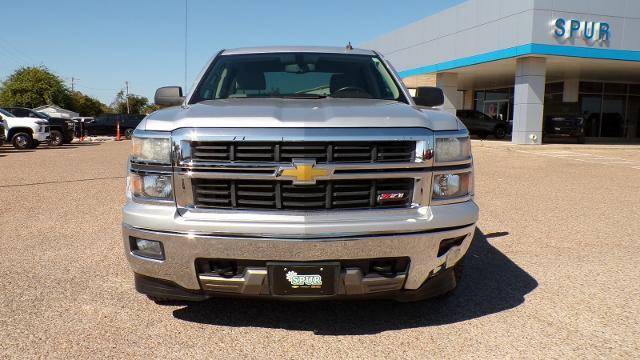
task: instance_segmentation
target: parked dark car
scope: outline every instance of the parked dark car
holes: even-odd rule
[[[27,108],[19,107],[6,107],[5,110],[18,117],[27,117],[44,119],[49,121],[50,127],[50,137],[49,144],[55,146],[60,146],[69,143],[74,139],[75,133],[75,123],[70,119],[51,117],[45,114]]]
[[[479,111],[475,110],[458,110],[456,114],[460,120],[464,123],[470,133],[478,136],[481,138],[485,138],[489,135],[493,135],[496,139],[503,139],[511,132],[512,126],[509,122],[494,118]]]
[[[134,130],[140,122],[146,115],[141,114],[105,114],[96,117],[93,121],[84,124],[85,132],[88,136],[116,136],[117,122],[120,121],[120,133],[128,139],[130,139]]]
[[[551,138],[575,138],[577,143],[584,143],[585,139],[584,124],[584,120],[582,116],[560,115],[548,115],[544,117],[543,134],[543,140]]]

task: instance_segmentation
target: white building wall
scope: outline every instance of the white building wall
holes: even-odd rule
[[[426,66],[444,63],[473,56],[530,44],[554,45],[640,51],[640,4],[639,0],[469,0],[463,3],[362,44],[361,47],[378,50],[388,58],[399,71],[414,69]],[[608,22],[610,26],[610,41],[606,43],[595,42],[590,44],[578,39],[569,40],[556,38],[553,34],[554,22],[559,17],[584,21]]]

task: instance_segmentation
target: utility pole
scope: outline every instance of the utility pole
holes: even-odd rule
[[[128,81],[125,81],[126,87],[126,96],[127,110],[127,114],[130,114],[129,96],[129,86]]]
[[[75,77],[72,77],[71,80],[71,88],[72,92],[74,91],[75,79],[76,81]]]
[[[188,0],[185,0],[185,39],[184,60],[184,91],[187,92],[187,52],[188,46],[187,48],[188,42]]]

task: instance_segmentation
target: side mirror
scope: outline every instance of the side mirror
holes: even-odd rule
[[[154,104],[161,106],[177,106],[182,104],[185,98],[182,92],[182,88],[178,86],[168,86],[157,89],[154,98]]]
[[[418,106],[431,107],[439,106],[444,104],[444,95],[441,89],[436,87],[417,87],[416,90],[416,96],[413,97],[414,101]]]

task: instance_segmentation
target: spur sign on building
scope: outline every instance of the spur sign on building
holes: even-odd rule
[[[588,43],[601,42],[605,42],[609,40],[611,28],[609,24],[605,22],[585,21],[574,19],[557,18],[553,24],[553,34],[556,38],[563,39],[581,39]]]

